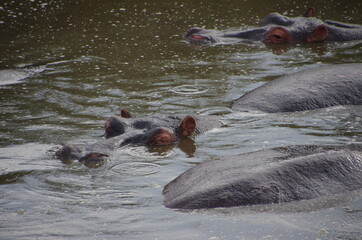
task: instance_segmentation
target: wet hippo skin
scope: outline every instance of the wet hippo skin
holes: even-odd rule
[[[280,112],[290,112],[310,110],[341,105],[362,105],[362,64],[345,64],[333,65],[311,69],[309,69],[281,77],[257,88],[244,95],[235,101],[232,106],[232,111],[259,111],[271,113]]]
[[[290,17],[284,16],[278,13],[271,13],[261,22],[260,27],[238,32],[232,32],[228,33],[215,30],[208,30],[201,28],[191,28],[185,35],[185,39],[190,43],[196,45],[202,45],[212,43],[230,43],[242,40],[257,40],[268,44],[283,43],[321,42],[324,41],[349,41],[362,39],[362,25],[344,23],[328,20],[324,21],[314,17],[315,15],[315,9],[310,7],[302,17]]]
[[[227,157],[217,160],[206,161],[201,163],[185,172],[165,186],[163,191],[164,199],[164,205],[169,208],[192,209],[227,207],[288,202],[316,198],[323,196],[345,193],[362,188],[362,145],[352,145],[350,146],[294,146],[271,149]]]

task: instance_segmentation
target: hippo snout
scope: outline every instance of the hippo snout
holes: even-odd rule
[[[59,159],[64,161],[80,159],[81,157],[81,155],[84,150],[80,146],[72,144],[67,144],[60,148],[55,154]]]
[[[188,30],[184,36],[185,38],[189,38],[190,37],[194,34],[198,34],[203,32],[204,30],[201,28],[191,28],[193,29]]]
[[[214,33],[211,31],[206,30],[201,28],[193,28],[189,30],[188,30],[184,36],[184,38],[192,44],[195,45],[203,45],[211,43],[216,43],[216,41],[214,37],[213,36]]]

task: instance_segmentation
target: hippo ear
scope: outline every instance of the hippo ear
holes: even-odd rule
[[[303,16],[306,17],[315,17],[315,8],[313,7],[312,7],[308,8],[308,9],[304,14]]]
[[[178,128],[178,132],[181,138],[182,137],[187,137],[191,135],[196,129],[196,120],[191,116],[186,116],[182,121],[179,127]]]
[[[120,116],[124,118],[134,118],[132,116],[128,111],[124,109],[120,109]]]
[[[320,25],[307,37],[306,42],[318,42],[325,41],[328,36],[328,28],[324,25]]]
[[[116,117],[111,116],[106,122],[105,125],[105,132],[104,136],[106,139],[112,137],[124,134],[125,132],[125,126],[126,124],[122,121],[126,121]]]

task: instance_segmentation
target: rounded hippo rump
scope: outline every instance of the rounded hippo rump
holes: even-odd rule
[[[216,43],[231,43],[244,40],[256,40],[261,41],[267,44],[284,43],[303,43],[329,41],[349,41],[362,39],[362,25],[344,23],[328,20],[324,21],[315,17],[315,12],[314,8],[309,8],[303,16],[299,17],[289,17],[276,13],[271,13],[262,20],[259,27],[254,28],[243,31],[233,32],[226,32],[214,30],[207,30],[200,28],[193,28],[186,32],[185,39],[192,44],[196,45],[200,45]]]
[[[290,112],[310,110],[341,105],[362,105],[362,64],[357,63],[355,64],[343,64],[326,66],[312,69],[308,69],[292,74],[281,77],[263,85],[244,95],[235,101],[232,106],[232,111],[259,111],[271,113],[280,112]]]
[[[217,160],[205,161],[185,172],[165,186],[163,191],[164,197],[164,205],[169,208],[192,209],[210,208],[279,203],[310,199],[353,191],[362,188],[362,145],[352,145],[350,146],[294,146],[271,149],[227,157]]]

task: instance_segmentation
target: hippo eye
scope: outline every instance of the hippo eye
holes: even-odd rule
[[[273,37],[279,40],[280,39],[282,39],[282,36],[275,34],[271,37]]]
[[[282,27],[273,27],[265,34],[263,42],[266,43],[285,43],[292,42],[292,38],[290,32],[286,29]]]

